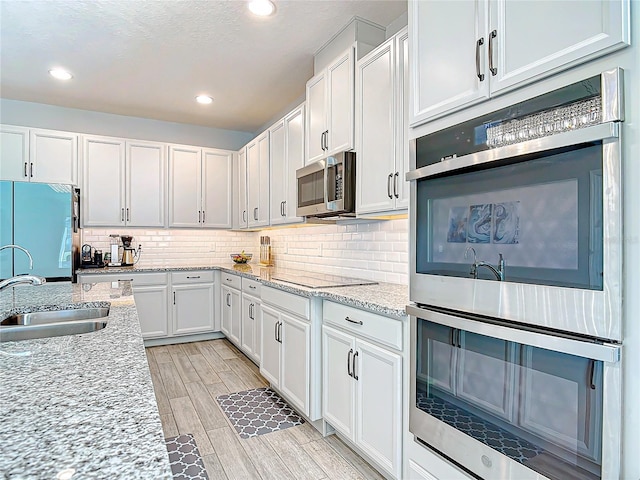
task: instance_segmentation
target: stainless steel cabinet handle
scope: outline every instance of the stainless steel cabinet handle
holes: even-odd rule
[[[227,293],[226,298],[226,302],[227,306],[231,307],[230,299],[231,295],[230,293]]]
[[[393,174],[389,174],[388,176],[387,187],[387,194],[390,199],[394,198],[393,197],[391,191],[391,184],[393,176]]]
[[[251,289],[255,289],[254,290],[258,287],[252,286],[254,285],[249,285],[250,290]]]
[[[124,222],[124,208],[121,208],[121,221]]]
[[[396,199],[399,198],[398,189],[398,182],[399,172],[396,172],[394,175],[394,185],[393,189],[394,191],[394,195]]]
[[[28,167],[28,163],[26,161],[24,164],[24,177],[28,177],[28,170],[27,172]]]
[[[202,222],[204,225],[205,221],[205,212],[203,209],[202,214]]]
[[[278,338],[278,328],[279,322],[276,322],[274,325],[274,337],[277,343],[279,341]]]
[[[33,177],[34,175],[34,164],[32,163],[30,163],[30,177]]]
[[[118,279],[118,282],[129,281],[131,282],[135,280],[131,278],[127,279]]]
[[[202,223],[201,216],[201,212],[199,209],[198,214],[198,223]]]
[[[130,211],[128,207],[126,209],[126,221],[130,221]]]
[[[354,320],[347,316],[346,315],[345,320],[348,322],[360,325],[363,325],[363,322],[360,320]]]
[[[202,277],[199,275],[197,276],[188,276],[185,278],[190,279],[198,279]]]
[[[493,58],[493,39],[497,37],[497,30],[493,30],[490,34],[489,41],[488,53],[489,57],[489,69],[491,73],[493,76],[497,75],[497,68],[494,67]]]
[[[325,133],[325,150],[329,150],[328,142],[328,138],[329,130],[326,130]]]
[[[246,212],[247,214],[246,210],[243,210],[242,217],[242,219],[243,223],[247,221],[246,218]]]
[[[320,140],[321,144],[321,148],[323,151],[325,150],[324,145],[324,140],[325,132],[322,132]]]
[[[484,43],[484,37],[481,38],[476,41],[476,74],[480,82],[484,81],[485,75],[481,73],[480,68],[480,47],[485,44]]]
[[[232,279],[227,277],[226,280],[230,282],[232,281]]]
[[[176,293],[174,290],[173,295],[173,304],[176,305]]]
[[[278,342],[281,343],[282,343],[282,334],[281,332],[282,322],[278,322]]]
[[[355,380],[359,380],[359,378],[357,374],[356,373],[356,360],[359,354],[360,353],[356,350],[353,356],[352,373],[352,375]]]
[[[260,207],[255,207],[254,209],[253,216],[255,221],[259,220],[258,219],[258,208]]]
[[[353,377],[352,371],[351,370],[351,366],[353,351],[353,349],[350,349],[348,353],[347,362],[347,371],[349,376]]]

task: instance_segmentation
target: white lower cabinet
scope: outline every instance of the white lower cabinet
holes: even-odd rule
[[[261,353],[260,372],[286,399],[294,408],[312,420],[320,419],[319,396],[312,365],[314,350],[312,346],[314,337],[310,309],[310,299],[264,286],[262,292],[261,329]]]
[[[241,296],[240,291],[225,285],[221,286],[222,318],[221,330],[231,342],[238,346],[240,345],[241,321]]]
[[[403,358],[401,353],[375,344],[364,338],[379,335],[381,339],[392,339],[396,328],[401,326],[401,321],[383,317],[346,306],[324,301],[323,322],[322,328],[323,360],[323,416],[326,421],[361,450],[383,471],[395,478],[401,478],[402,462],[402,376]]]
[[[261,359],[260,350],[260,329],[261,303],[259,298],[242,292],[241,329],[241,337],[240,348],[250,359],[259,364]]]
[[[215,289],[217,272],[211,271],[181,271],[168,273],[133,273],[79,274],[79,282],[85,284],[105,282],[131,281],[143,339],[151,339],[168,338],[194,334],[211,333],[215,331]]]

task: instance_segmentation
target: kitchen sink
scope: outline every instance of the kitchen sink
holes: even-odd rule
[[[51,311],[36,312],[12,315],[0,322],[0,342],[23,340],[89,333],[100,330],[106,327],[107,321],[103,320],[109,313],[109,308],[101,307],[97,308],[87,308]]]

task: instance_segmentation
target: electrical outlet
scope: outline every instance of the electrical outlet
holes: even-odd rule
[[[216,245],[215,243],[211,243],[210,250],[208,251],[213,252],[217,251],[216,250]]]

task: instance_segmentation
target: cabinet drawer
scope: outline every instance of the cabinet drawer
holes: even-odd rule
[[[221,271],[221,283],[236,289],[240,290],[242,285],[241,281],[243,279],[239,276],[231,274]]]
[[[128,272],[115,273],[88,274],[78,274],[78,282],[82,284],[87,283],[116,282],[117,281],[133,281],[137,278],[138,274]]]
[[[369,338],[382,344],[387,345],[398,350],[402,350],[402,321],[379,315],[356,308],[328,301],[324,301],[323,306],[323,319],[325,323],[331,324],[361,336]]]
[[[262,286],[261,296],[263,303],[268,303],[282,311],[289,312],[305,319],[310,319],[310,302],[308,298],[282,291],[274,288]]]
[[[214,271],[189,271],[187,272],[172,272],[171,274],[172,284],[181,284],[204,283],[214,283]]]
[[[133,278],[133,284],[134,288],[138,286],[161,285],[166,285],[168,282],[168,273],[139,273],[137,274],[133,274],[128,278]],[[120,275],[121,279],[123,279],[127,276]]]
[[[261,289],[262,284],[260,282],[246,278],[242,278],[242,291],[251,295],[255,296],[260,297]]]

